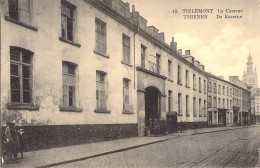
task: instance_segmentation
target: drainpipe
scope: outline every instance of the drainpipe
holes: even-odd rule
[[[207,99],[206,97],[207,101],[206,103],[207,111],[207,124],[209,127],[209,113],[208,109],[209,111],[208,104],[208,83],[210,78],[207,78],[206,92],[207,94],[206,93]],[[212,116],[213,116],[213,114],[211,114]],[[212,120],[211,123],[212,125]],[[205,86],[204,85],[204,87],[205,87]],[[213,103],[212,102],[212,104],[213,104]],[[205,107],[204,106],[204,108],[205,108]],[[212,118],[213,118],[213,117],[212,117]]]
[[[135,80],[136,72],[136,65],[135,58],[136,52],[135,54],[136,50],[135,47],[136,49],[135,42],[136,38],[135,40],[136,36],[136,35],[139,31],[139,27],[138,26],[137,32],[134,33],[134,88],[135,90],[136,82],[136,78]]]

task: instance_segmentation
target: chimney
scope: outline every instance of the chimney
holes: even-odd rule
[[[132,12],[135,12],[135,5],[132,5]]]
[[[172,37],[172,41],[170,43],[170,48],[175,51],[177,50],[177,44],[178,43],[174,42],[174,37]]]
[[[190,55],[190,50],[185,50],[185,55]]]
[[[182,55],[182,49],[178,49],[179,54]]]

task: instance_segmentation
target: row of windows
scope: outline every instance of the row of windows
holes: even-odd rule
[[[10,47],[10,74],[11,96],[11,103],[25,103],[29,104],[32,103],[32,72],[33,68],[32,61],[33,53],[27,50],[17,47]],[[63,85],[62,89],[63,93],[63,107],[76,107],[76,92],[77,84],[76,71],[77,65],[67,62],[62,62]],[[107,95],[106,86],[106,73],[98,71],[96,73],[96,109],[107,109],[106,100]],[[125,78],[123,80],[123,111],[130,111],[130,92],[129,90],[130,80]]]
[[[178,74],[177,79],[178,77],[177,83],[182,85],[182,68],[179,64],[178,66]],[[189,77],[190,79],[189,75],[189,71],[187,69],[185,72],[185,86],[189,88],[190,86]],[[197,90],[197,78],[195,74],[193,74],[193,89],[196,90]],[[198,87],[199,92],[202,92],[202,80],[200,76],[198,79],[199,84]],[[206,93],[206,81],[205,79],[203,83],[204,85],[204,93]],[[170,68],[170,64],[168,64],[168,69]],[[168,76],[172,75],[171,74],[170,72]]]
[[[76,6],[73,5],[67,2],[62,0],[61,3],[61,34],[62,38],[72,42],[75,41],[74,34],[76,16],[75,14]],[[95,18],[95,52],[96,52],[102,55],[106,55],[107,49],[107,24],[103,21],[98,18]],[[9,16],[12,18],[23,22],[23,17],[24,17],[20,11],[24,11],[25,5],[27,11],[30,11],[30,0],[10,0],[9,5]],[[130,37],[122,33],[122,38],[123,56],[122,61],[127,64],[131,64],[131,59],[130,54],[131,52]],[[156,63],[149,61],[148,67],[150,71],[160,74],[160,60],[161,56],[158,54],[156,54]],[[146,58],[146,47],[143,45],[141,45],[141,67],[145,68]],[[168,76],[171,81],[172,79],[172,61],[168,60]],[[181,69],[178,65],[178,83],[182,83]],[[188,77],[186,77],[186,86],[188,86]],[[196,83],[194,78],[194,90],[196,87]],[[201,85],[199,84],[199,89],[201,92]],[[204,92],[206,92],[206,87],[204,87]],[[28,17],[31,13],[27,12]],[[199,83],[201,82],[199,77]]]
[[[206,114],[206,100],[204,100],[204,107],[202,110],[201,99],[199,99],[199,117],[206,116],[207,112]],[[168,110],[170,113],[173,109],[172,103],[173,103],[172,91],[170,89],[168,92]],[[178,114],[181,115],[182,115],[182,94],[180,93],[178,93]],[[189,103],[189,95],[186,95],[186,116],[190,116]],[[193,97],[193,116],[196,117],[197,117],[196,104],[196,99],[197,98]]]
[[[226,99],[222,99],[221,101],[221,98],[218,98],[218,102],[216,96],[215,98],[214,96],[212,101],[212,96],[209,96],[208,99],[208,107],[210,108],[214,107],[212,108],[218,108],[216,107],[221,108],[233,109],[233,107],[232,100]]]

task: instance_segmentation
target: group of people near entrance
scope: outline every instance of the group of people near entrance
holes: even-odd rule
[[[23,154],[21,142],[21,137],[23,133],[24,133],[22,129],[17,130],[15,126],[15,123],[12,123],[8,122],[4,131],[3,130],[2,143],[2,148],[3,158],[5,163],[14,162],[16,162],[18,158],[18,156],[17,158],[19,151],[21,154],[21,158],[23,158]]]
[[[167,124],[165,120],[163,118],[162,120],[156,119],[149,119],[149,128],[150,134],[154,135],[155,136],[162,135],[166,135],[167,133]]]

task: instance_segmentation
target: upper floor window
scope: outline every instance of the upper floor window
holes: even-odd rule
[[[180,84],[182,83],[181,68],[181,67],[182,66],[178,65],[178,79],[177,83]]]
[[[106,74],[103,72],[97,71],[96,74],[96,109],[105,109],[107,108],[106,103],[106,89],[105,84]]]
[[[156,54],[156,63],[157,73],[160,73],[160,64],[161,60],[160,62],[161,56],[162,55]]]
[[[214,106],[212,107],[217,108],[217,98],[215,96],[213,102],[214,100],[213,105]]]
[[[146,47],[142,45],[141,46],[141,67],[144,68],[145,68],[146,54]]]
[[[221,94],[221,85],[218,85],[218,94]]]
[[[76,107],[75,95],[76,81],[76,65],[71,63],[65,62],[62,63],[63,77],[63,106],[66,107]]]
[[[97,18],[95,19],[96,31],[96,51],[101,54],[106,54],[106,23]]]
[[[32,101],[32,67],[33,67],[32,63],[32,59],[33,53],[30,51],[17,47],[10,47],[10,75],[11,95],[11,102],[18,103],[31,103]]]
[[[62,0],[61,7],[61,24],[62,38],[63,38],[70,41],[74,41],[74,33],[75,11],[76,7],[73,5],[67,2]]]
[[[208,98],[208,107],[211,108],[212,108],[212,97],[210,95]]]
[[[11,18],[27,24],[30,24],[30,0],[10,0],[8,1],[9,3],[9,17]]]
[[[225,94],[225,86],[223,86],[222,93],[224,96]]]
[[[206,93],[206,80],[204,80],[204,93]]]
[[[229,96],[229,87],[227,87],[227,96]]]
[[[168,60],[168,78],[171,79],[172,79],[172,61]]]
[[[211,92],[212,92],[211,82],[209,82],[208,85],[208,91]]]
[[[129,64],[130,64],[130,37],[124,34],[123,33],[122,39],[123,37],[122,41],[123,39],[123,62]]]
[[[190,71],[186,70],[186,86],[189,87],[189,72]]]
[[[199,92],[201,92],[201,77],[199,77]]]
[[[213,83],[213,92],[216,93],[217,93],[216,83]]]
[[[193,74],[193,89],[196,90],[196,76],[197,75]]]

